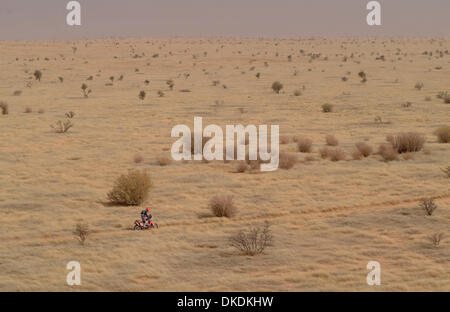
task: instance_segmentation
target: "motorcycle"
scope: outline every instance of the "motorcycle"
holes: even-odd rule
[[[150,221],[143,222],[142,220],[135,220],[134,226],[134,230],[143,230],[153,228],[158,228],[158,224],[154,222]]]

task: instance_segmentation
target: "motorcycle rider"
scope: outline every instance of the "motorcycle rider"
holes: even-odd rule
[[[146,209],[141,211],[141,218],[143,223],[147,226],[147,222],[150,221],[151,223],[152,219],[152,215],[148,212],[150,212],[150,208],[148,206]]]

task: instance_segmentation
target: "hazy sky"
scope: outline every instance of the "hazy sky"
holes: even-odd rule
[[[450,0],[380,0],[382,11],[382,26],[368,26],[366,22],[368,0],[137,0],[80,0],[82,25],[70,27],[66,23],[66,6],[69,0],[0,0],[0,40],[60,39],[134,36],[132,37],[199,36],[283,37],[310,36],[351,36],[355,35],[384,36],[450,36]]]

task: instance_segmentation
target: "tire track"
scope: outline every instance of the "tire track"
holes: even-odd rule
[[[419,203],[422,197],[405,200],[389,201],[380,203],[354,206],[339,206],[327,208],[319,210],[306,210],[283,212],[268,213],[255,216],[236,216],[231,219],[223,218],[209,217],[198,219],[191,219],[176,221],[170,221],[162,223],[157,231],[166,228],[176,228],[182,226],[188,226],[192,225],[199,226],[204,225],[234,223],[232,224],[240,223],[238,224],[253,222],[269,221],[275,218],[279,219],[285,217],[299,216],[316,217],[325,218],[343,214],[345,215],[353,212],[357,212],[361,213],[366,212],[370,209],[377,209],[377,211],[382,211],[397,208],[406,204]],[[2,243],[19,243],[23,244],[37,242],[43,243],[42,241],[48,242],[62,240],[73,240],[75,235],[64,233],[62,234],[54,233],[33,237],[6,237],[1,239]],[[92,230],[92,234],[101,235],[133,232],[131,228],[110,229],[102,230]],[[438,201],[445,201],[450,199],[450,193],[430,197]]]

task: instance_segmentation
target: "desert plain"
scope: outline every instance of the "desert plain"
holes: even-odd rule
[[[450,38],[368,38],[347,38],[248,39],[242,38],[118,38],[65,41],[0,41],[0,100],[8,104],[8,114],[0,114],[0,291],[450,291],[450,180],[443,171],[450,163],[450,144],[437,142],[436,129],[450,125],[450,105],[435,95],[450,90]],[[194,116],[201,116],[205,125],[280,125],[281,151],[298,159],[292,167],[269,172],[250,170],[237,172],[238,161],[168,161],[172,144],[171,128],[179,124],[193,125]],[[117,177],[131,169],[146,170],[154,183],[147,200],[138,207],[110,204],[106,195]],[[249,256],[232,247],[229,240],[237,232],[270,223],[273,241],[261,254]],[[420,151],[400,154],[397,160],[387,161],[376,152],[387,136],[409,132],[422,134],[426,141]],[[232,195],[237,213],[231,218],[212,216],[208,208],[209,202],[216,195]],[[144,207],[149,207],[160,228],[133,232],[133,222]],[[335,161],[320,156],[328,134],[334,137],[343,156]],[[81,264],[81,286],[68,286],[66,264],[73,259]],[[378,261],[381,266],[381,286],[369,286],[366,282],[368,261]],[[78,223],[89,224],[90,234],[83,246],[72,232]],[[59,134],[49,126],[66,119],[69,111],[74,112],[69,131]],[[353,157],[358,141],[374,148],[368,157]],[[422,198],[432,198],[438,207],[429,217],[420,206]],[[308,153],[298,152],[298,138],[309,138],[313,145]],[[437,246],[430,237],[443,232],[443,238]],[[276,80],[284,86],[278,94],[271,88]],[[332,112],[323,112],[323,104],[332,104]],[[86,98],[81,88],[83,83],[91,91]],[[147,94],[144,99],[137,97],[142,90]],[[41,71],[40,81],[32,74]]]

